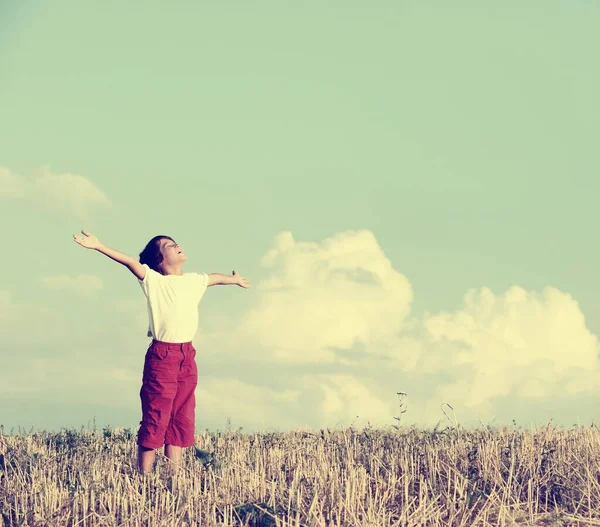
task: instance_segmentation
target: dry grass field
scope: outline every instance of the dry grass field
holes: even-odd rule
[[[398,427],[387,430],[373,428],[250,434],[240,430],[197,434],[196,447],[184,450],[183,466],[177,476],[169,475],[168,459],[159,452],[153,474],[145,476],[137,472],[135,433],[132,429],[113,429],[7,434],[0,435],[0,505],[4,526],[209,526],[449,526],[486,526],[537,525],[541,526],[600,525],[600,434],[596,426],[567,429],[548,425],[540,429],[521,430],[516,427],[432,430]]]

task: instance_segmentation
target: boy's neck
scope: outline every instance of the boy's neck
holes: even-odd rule
[[[182,267],[180,266],[174,266],[172,267],[163,267],[163,271],[165,275],[175,275],[179,276],[183,275]]]

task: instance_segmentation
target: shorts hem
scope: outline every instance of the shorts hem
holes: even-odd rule
[[[186,444],[180,445],[172,443],[167,442],[166,439],[163,443],[159,444],[154,444],[150,442],[146,441],[136,443],[140,446],[151,449],[155,450],[167,445],[175,446],[183,448],[187,448],[195,446],[195,442],[190,444]]]
[[[168,445],[174,446],[182,448],[187,448],[195,446],[195,442],[191,444],[186,444],[178,445],[180,444],[171,443],[165,440],[165,446]]]
[[[155,444],[148,441],[143,441],[136,443],[140,446],[151,449],[155,450],[160,448],[164,445],[162,444]]]

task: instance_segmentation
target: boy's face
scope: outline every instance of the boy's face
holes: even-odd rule
[[[182,248],[174,241],[166,238],[160,240],[160,249],[163,256],[163,264],[172,265],[184,262],[187,258]]]

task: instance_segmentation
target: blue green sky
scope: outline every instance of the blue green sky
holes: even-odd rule
[[[399,390],[410,393],[406,421],[430,425],[444,418],[439,404],[452,403],[461,422],[591,422],[595,417],[600,305],[597,292],[598,157],[600,8],[590,1],[433,2],[429,1],[91,3],[63,1],[4,1],[0,6],[0,221],[3,245],[0,284],[0,328],[5,366],[0,374],[0,423],[10,426],[53,428],[82,425],[96,416],[97,422],[126,427],[139,421],[139,385],[145,350],[145,300],[133,275],[107,258],[75,245],[71,235],[84,227],[108,245],[135,256],[154,234],[172,235],[187,251],[186,271],[230,273],[233,268],[252,279],[253,289],[212,287],[201,302],[198,352],[197,428],[223,427],[227,418],[246,429],[333,426],[357,423],[392,424]],[[363,291],[356,270],[377,276],[372,289]],[[503,381],[491,392],[485,376]]]

